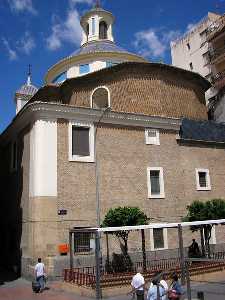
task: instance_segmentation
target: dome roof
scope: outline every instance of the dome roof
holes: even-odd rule
[[[38,88],[31,84],[27,84],[27,83],[23,85],[19,88],[20,89],[16,91],[16,94],[18,94],[32,96],[38,91]]]
[[[93,53],[106,52],[126,53],[130,54],[129,52],[122,48],[118,46],[114,43],[109,41],[96,41],[94,42],[89,42],[85,44],[77,50],[71,54],[71,56],[75,56],[77,55]]]

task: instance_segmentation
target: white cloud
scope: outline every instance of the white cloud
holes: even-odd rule
[[[26,31],[24,35],[17,43],[17,47],[19,50],[19,51],[28,55],[29,55],[31,51],[35,48],[36,45],[34,39],[28,31]]]
[[[69,0],[69,9],[65,20],[60,19],[58,16],[53,15],[52,19],[53,19],[51,31],[51,33],[46,39],[47,47],[48,49],[53,51],[58,49],[62,47],[64,41],[72,44],[76,46],[79,46],[81,41],[82,35],[82,30],[80,24],[80,16],[76,6],[79,4],[92,5],[97,1],[93,0]]]
[[[18,56],[17,57],[17,52],[11,48],[8,41],[4,38],[2,38],[3,45],[4,45],[7,51],[9,59],[10,60],[12,61],[17,60]]]
[[[175,30],[166,31],[166,30],[161,28],[161,29],[150,28],[150,29],[142,31],[137,32],[135,35],[135,40],[134,44],[140,55],[144,56],[145,57],[160,58],[164,58],[166,52],[169,48],[170,46],[170,42],[176,38],[181,35],[180,31],[173,31]]]
[[[52,32],[50,36],[46,39],[47,44],[47,48],[51,50],[55,50],[59,49],[62,45],[63,42],[67,42],[71,43],[75,45],[79,45],[82,36],[82,32],[80,24],[80,17],[78,11],[74,9],[68,12],[68,13],[65,21],[60,20],[56,21],[56,17],[54,17],[52,28]]]
[[[18,12],[22,12],[26,11],[33,14],[37,14],[37,10],[34,8],[32,0],[8,0],[8,2],[12,11]]]

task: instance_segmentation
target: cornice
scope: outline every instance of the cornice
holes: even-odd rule
[[[13,120],[11,124],[5,130],[0,137],[0,143],[4,144],[10,139],[18,134],[23,128],[37,120],[43,120],[43,119],[51,121],[53,120],[60,119],[86,121],[95,123],[98,122],[104,112],[102,110],[89,108],[77,107],[61,104],[55,103],[35,102],[26,105],[18,114]],[[179,133],[181,123],[181,119],[155,116],[150,116],[139,114],[110,111],[105,113],[104,117],[101,119],[101,123],[103,124],[132,127],[153,128],[168,130],[172,130]]]

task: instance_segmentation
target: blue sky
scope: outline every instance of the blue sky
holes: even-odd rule
[[[28,64],[32,64],[32,82],[39,87],[43,85],[43,79],[47,70],[60,59],[69,55],[80,46],[80,36],[79,17],[94,4],[92,0],[0,0],[0,65],[1,69],[0,96],[0,132],[2,132],[15,115],[14,93],[26,80]],[[206,15],[208,11],[224,13],[225,9],[225,0],[159,0],[155,1],[149,0],[102,0],[102,6],[113,13],[117,19],[114,28],[114,35],[116,43],[130,51],[144,55],[151,61],[163,61],[169,64],[171,63],[169,42],[183,34],[193,25]]]

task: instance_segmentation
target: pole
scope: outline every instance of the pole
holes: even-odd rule
[[[181,284],[184,285],[185,283],[185,262],[184,255],[183,238],[183,233],[181,224],[178,224],[178,231],[179,247],[180,260],[181,274]]]
[[[96,211],[97,223],[97,227],[100,227],[101,223],[100,214],[100,205],[99,180],[99,168],[97,152],[97,147],[96,143],[97,139],[98,126],[100,122],[104,116],[104,115],[107,111],[111,109],[110,107],[107,107],[102,113],[97,123],[96,124],[95,128],[94,143],[95,161],[95,169],[96,187]]]
[[[101,279],[100,260],[100,238],[99,233],[97,230],[95,233],[95,251],[96,269],[96,299],[101,299],[101,287],[100,283]]]
[[[186,261],[186,276],[187,290],[187,294],[188,300],[192,300],[191,289],[190,281],[190,277],[189,268],[188,261]]]
[[[72,240],[73,234],[70,230],[69,235],[69,240],[70,256],[70,279],[72,279],[73,267],[73,249]]]
[[[145,234],[144,229],[141,229],[142,243],[142,247],[143,263],[143,271],[146,271],[146,255],[145,240]]]

